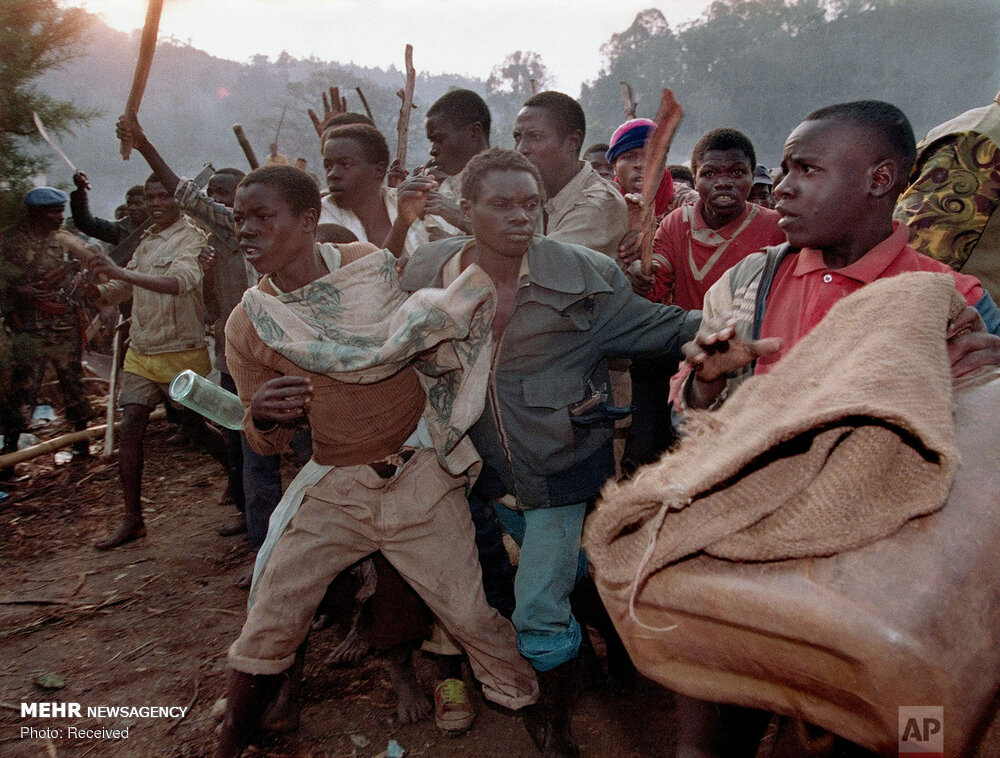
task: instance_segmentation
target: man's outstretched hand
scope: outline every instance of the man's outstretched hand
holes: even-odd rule
[[[758,340],[744,341],[735,335],[735,319],[731,317],[716,317],[703,322],[694,339],[683,346],[683,351],[687,362],[692,366],[697,378],[707,382],[713,381],[732,371],[736,371],[750,364],[759,357],[775,353],[781,348],[780,338],[766,338]]]
[[[325,90],[322,94],[323,110],[322,117],[318,116],[312,108],[308,109],[308,113],[316,131],[318,136],[322,139],[323,133],[330,119],[346,112],[346,104],[344,100],[340,95],[339,88],[335,86],[329,87],[329,95]]]
[[[713,318],[703,322],[694,339],[682,346],[686,361],[692,368],[694,375],[687,398],[688,405],[693,408],[705,408],[710,406],[725,388],[727,373],[741,369],[750,364],[759,357],[775,353],[781,348],[780,338],[766,338],[758,340],[744,341],[736,336],[735,319],[730,316]]]
[[[1000,367],[1000,337],[988,333],[978,311],[968,305],[952,322],[949,326],[947,346],[953,378],[959,378],[987,366]]]

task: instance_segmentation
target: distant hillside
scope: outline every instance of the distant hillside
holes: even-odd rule
[[[393,68],[385,70],[281,56],[276,62],[260,55],[247,64],[220,59],[174,40],[160,41],[138,118],[161,154],[179,174],[193,176],[209,159],[216,167],[235,166],[247,171],[247,163],[232,132],[232,125],[241,122],[260,160],[265,159],[283,110],[287,106],[279,140],[280,151],[290,158],[306,157],[311,171],[321,174],[320,147],[306,109],[322,110],[321,91],[336,84],[346,96],[350,110],[364,110],[353,87],[361,86],[378,125],[394,150],[400,98],[394,94],[404,83],[403,73]],[[127,100],[138,48],[138,36],[117,32],[96,19],[78,58],[42,79],[39,87],[55,98],[71,100],[82,108],[98,108],[103,115],[60,141],[79,169],[91,178],[94,212],[109,216],[129,186],[143,182],[150,170],[140,155],[134,153],[130,161],[121,161],[113,127]],[[457,76],[418,76],[414,99],[417,106],[410,118],[409,162],[412,167],[426,161],[428,147],[423,129],[423,116],[432,101],[453,87],[465,87],[486,95],[485,82]],[[48,181],[71,186],[71,173],[59,159],[53,161]],[[498,144],[509,144],[509,126],[499,139]]]
[[[785,137],[806,114],[821,105],[863,98],[884,99],[899,105],[910,118],[919,139],[931,126],[967,109],[990,101],[997,89],[1000,64],[1000,2],[986,0],[718,0],[696,21],[672,29],[658,9],[642,11],[628,29],[613,33],[601,50],[605,63],[599,76],[578,94],[589,124],[585,144],[607,140],[623,118],[618,82],[630,81],[639,100],[638,115],[653,117],[663,87],[671,87],[686,112],[671,149],[670,162],[685,161],[698,138],[709,129],[727,125],[744,131],[754,141],[760,161],[772,167],[779,161]],[[217,167],[247,165],[232,133],[232,124],[241,123],[261,159],[266,156],[284,108],[288,107],[279,141],[281,151],[290,158],[305,156],[312,171],[321,173],[318,141],[305,109],[321,107],[321,91],[335,84],[347,95],[350,110],[362,110],[353,88],[360,85],[393,152],[399,100],[394,93],[404,84],[402,72],[281,56],[274,62],[261,55],[246,64],[218,59],[175,40],[159,44],[139,118],[156,146],[179,174],[194,175],[208,159]],[[139,40],[95,22],[79,58],[39,82],[47,94],[105,114],[63,142],[67,151],[92,180],[94,209],[109,215],[128,186],[143,181],[149,170],[140,156],[121,162],[113,124],[125,106]],[[428,158],[422,120],[428,106],[451,87],[466,87],[483,94],[493,113],[492,144],[510,147],[513,122],[533,73],[523,65],[512,67],[512,81],[489,82],[450,75],[418,76],[409,137],[409,165],[417,166]],[[70,171],[54,160],[50,181],[70,183]],[[504,63],[538,57],[518,52]]]

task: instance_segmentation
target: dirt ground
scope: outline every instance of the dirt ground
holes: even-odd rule
[[[234,585],[253,563],[244,537],[219,537],[216,530],[233,519],[233,505],[219,506],[226,485],[223,471],[205,455],[167,441],[174,430],[165,420],[151,423],[147,439],[143,497],[149,537],[105,553],[91,547],[122,515],[115,458],[56,466],[51,453],[17,466],[15,479],[0,484],[7,497],[0,506],[0,756],[32,758],[188,758],[210,755],[214,743],[212,705],[224,692],[226,650],[243,623],[246,593]],[[477,691],[470,689],[478,714],[473,729],[462,737],[443,737],[430,720],[403,726],[395,719],[395,699],[383,661],[373,656],[355,666],[331,667],[322,663],[340,638],[332,628],[313,635],[305,673],[302,725],[298,732],[250,748],[245,755],[297,758],[374,758],[384,754],[391,739],[403,746],[406,756],[536,758],[537,754],[518,718],[485,706]],[[660,686],[641,679],[637,693],[625,698],[599,688],[582,693],[573,725],[585,758],[672,758],[676,731],[672,695]],[[185,706],[189,709],[181,719],[88,716],[88,707]],[[20,704],[55,701],[82,704],[80,718],[20,718]],[[68,728],[128,730],[127,739],[69,735]],[[995,722],[977,756],[994,758],[1000,751],[1000,728]],[[429,693],[435,670],[429,661],[418,660],[417,670]],[[45,440],[66,430],[58,423],[36,433]]]
[[[149,537],[105,553],[91,547],[121,516],[121,497],[115,460],[93,459],[56,467],[51,453],[18,466],[14,480],[0,483],[7,496],[0,504],[0,755],[15,757],[121,757],[191,758],[210,754],[214,742],[212,706],[224,690],[226,649],[243,624],[246,596],[234,583],[253,563],[244,537],[219,537],[216,530],[233,519],[233,505],[219,506],[225,487],[224,473],[209,457],[166,441],[174,430],[166,421],[152,422],[147,439],[143,497]],[[488,707],[472,689],[478,719],[467,736],[443,737],[429,720],[406,726],[396,721],[394,694],[383,662],[374,656],[355,666],[331,667],[322,663],[340,638],[333,627],[312,636],[304,683],[304,706],[300,731],[248,750],[246,755],[369,758],[385,753],[389,740],[396,740],[410,756],[494,756],[534,758],[537,754],[518,718]],[[581,695],[574,727],[585,756],[672,756],[671,695],[657,685],[644,681],[635,695],[624,698],[597,689]],[[87,717],[87,708],[103,706],[191,706],[183,720]],[[20,718],[20,702],[80,702],[82,718]],[[69,728],[128,730],[128,739],[97,739],[67,735]],[[418,673],[430,693],[435,670],[429,661],[418,660]],[[35,432],[44,440],[65,430],[57,425]],[[59,735],[38,732],[21,735],[22,728],[59,730]]]

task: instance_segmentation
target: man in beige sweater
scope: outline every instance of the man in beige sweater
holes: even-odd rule
[[[174,376],[187,368],[206,376],[213,368],[207,348],[202,287],[203,274],[198,258],[206,244],[206,236],[183,217],[173,197],[154,174],[144,184],[146,203],[152,223],[126,267],[117,266],[109,257],[97,257],[88,264],[94,272],[110,280],[98,287],[102,304],[116,304],[132,298],[130,345],[125,355],[119,402],[123,409],[119,448],[119,467],[125,502],[125,518],[116,530],[94,545],[99,549],[109,549],[146,535],[141,506],[141,480],[143,465],[143,440],[150,412],[162,400],[168,402],[167,389]],[[206,425],[201,415],[181,408],[181,419],[190,436],[226,467],[228,459],[222,435]]]

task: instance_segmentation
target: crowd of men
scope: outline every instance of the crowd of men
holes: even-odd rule
[[[651,272],[642,271],[635,220],[655,121],[628,119],[603,143],[584,148],[585,114],[576,99],[548,91],[528,98],[514,120],[514,150],[491,148],[491,113],[475,92],[454,89],[432,104],[424,121],[432,160],[412,173],[391,164],[387,140],[366,115],[336,112],[318,122],[326,183],[276,157],[251,173],[221,168],[202,186],[175,174],[134,118],[117,125],[153,170],[143,186],[129,189],[123,217],[113,222],[91,216],[83,173],[70,197],[49,187],[27,193],[25,221],[2,237],[4,362],[3,453],[14,451],[49,361],[57,374],[68,419],[83,430],[90,415],[80,367],[84,307],[121,305],[129,324],[121,368],[119,466],[124,498],[124,519],[95,547],[107,550],[147,535],[142,510],[143,439],[150,416],[178,371],[220,372],[222,386],[239,395],[246,408],[243,432],[220,432],[192,410],[173,408],[181,432],[223,464],[240,518],[222,534],[246,533],[257,555],[246,622],[229,651],[231,674],[216,756],[238,756],[259,729],[289,729],[298,724],[298,685],[310,630],[324,606],[353,603],[357,583],[368,587],[369,643],[387,654],[403,722],[433,714],[441,730],[460,733],[474,721],[460,671],[465,656],[487,699],[519,713],[544,758],[578,756],[570,722],[584,658],[594,663],[588,625],[606,638],[608,682],[627,693],[635,671],[598,597],[580,544],[585,516],[606,481],[654,461],[677,440],[677,422],[689,408],[718,408],[749,375],[767,373],[840,299],[872,281],[907,271],[949,272],[968,306],[948,336],[954,375],[1000,363],[1000,100],[943,124],[918,145],[901,110],[876,100],[833,105],[808,114],[785,142],[780,168],[760,167],[750,137],[732,128],[713,129],[698,140],[687,165],[669,165],[655,193],[656,228]],[[719,746],[719,712],[711,705],[679,697],[683,726],[677,755],[753,754],[760,733],[747,729],[741,746]],[[431,705],[413,672],[412,652],[421,646],[436,656],[442,673]],[[307,461],[284,491],[278,467],[289,444]],[[631,401],[616,396],[612,359],[630,359]],[[114,246],[109,256],[61,228],[67,203],[78,232]],[[614,423],[632,414],[623,457],[615,460]],[[515,572],[503,541],[505,532],[521,546]]]

